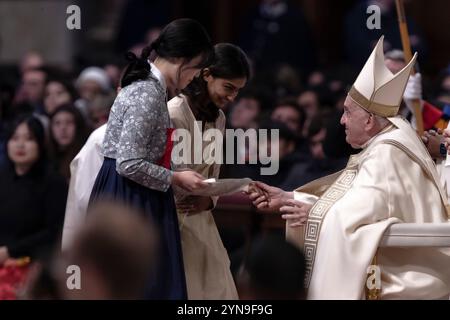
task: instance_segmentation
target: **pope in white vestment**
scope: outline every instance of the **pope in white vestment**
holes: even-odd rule
[[[369,271],[376,270],[375,275],[381,281],[377,285],[377,297],[383,299],[435,299],[450,296],[450,252],[443,248],[377,248],[386,229],[393,223],[448,223],[447,194],[442,186],[434,163],[418,135],[404,119],[396,116],[405,86],[416,57],[402,70],[394,76],[384,65],[382,39],[380,39],[345,100],[345,110],[340,122],[346,127],[347,142],[354,147],[362,149],[360,153],[351,157],[345,169],[339,172],[312,182],[290,193],[259,183],[259,187],[266,191],[267,195],[251,194],[251,198],[258,208],[279,208],[287,222],[287,237],[304,249],[306,260],[306,271],[305,284],[309,299],[365,299]],[[376,257],[376,268],[370,268]]]
[[[374,137],[358,155],[352,156],[346,168],[325,192],[314,191],[324,178],[298,189],[294,193],[295,199],[302,201],[306,195],[314,204],[311,210],[304,230],[288,230],[289,237],[298,236],[298,232],[303,233],[295,241],[300,241],[307,257],[309,286],[308,299],[356,299],[363,298],[367,275],[367,269],[376,253],[381,274],[381,299],[434,299],[450,295],[450,257],[445,249],[415,248],[380,248],[377,253],[378,244],[386,229],[390,224],[405,222],[425,223],[447,222],[447,215],[443,196],[440,191],[439,178],[425,148],[411,148],[415,144],[412,138],[419,139],[405,120],[393,118],[387,130]]]

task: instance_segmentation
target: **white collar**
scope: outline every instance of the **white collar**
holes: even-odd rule
[[[151,72],[156,78],[160,83],[164,90],[167,90],[167,88],[165,80],[163,75],[160,70],[156,67],[156,65],[150,62],[151,70]]]

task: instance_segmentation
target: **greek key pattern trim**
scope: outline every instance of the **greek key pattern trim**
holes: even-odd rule
[[[340,199],[341,199],[351,186],[357,174],[357,170],[353,169],[346,169],[316,203],[310,210],[305,228],[304,241],[304,251],[306,262],[305,283],[305,287],[308,288],[310,283],[312,273],[314,265],[316,252],[321,228],[323,220],[331,207]]]

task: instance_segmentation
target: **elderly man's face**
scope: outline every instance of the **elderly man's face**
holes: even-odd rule
[[[341,118],[340,123],[345,126],[346,140],[353,148],[361,148],[370,138],[366,130],[366,126],[369,120],[370,114],[366,111],[360,107],[352,100],[347,96],[344,105],[344,112]]]

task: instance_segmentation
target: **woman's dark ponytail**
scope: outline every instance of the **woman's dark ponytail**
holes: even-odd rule
[[[123,88],[132,83],[139,80],[145,80],[149,76],[150,72],[150,64],[148,60],[150,55],[153,50],[153,46],[147,46],[143,48],[143,49],[139,58],[132,52],[130,51],[125,54],[125,57],[129,63],[126,68],[123,76],[121,80],[121,87]]]
[[[213,47],[210,39],[207,33],[201,24],[194,20],[185,18],[172,21],[162,31],[159,37],[148,46],[144,47],[139,58],[133,53],[127,53],[126,57],[130,62],[126,68],[121,81],[122,88],[138,80],[144,80],[149,76],[150,70],[149,58],[153,50],[157,56],[165,59],[178,58],[183,58],[189,61],[200,55],[202,59],[196,67],[201,68],[205,67],[211,64],[214,56]]]
[[[154,43],[153,43],[149,46],[147,46],[142,49],[141,56],[140,58],[143,60],[148,61],[149,58],[151,53],[154,49]]]

